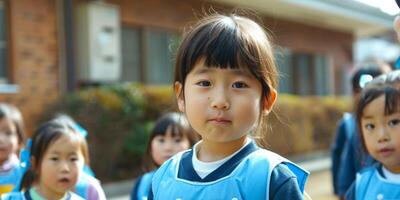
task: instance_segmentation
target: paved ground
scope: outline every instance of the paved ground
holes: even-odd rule
[[[331,185],[331,175],[329,170],[325,170],[323,171],[322,171],[311,173],[306,185],[306,189],[307,193],[311,196],[313,200],[337,200],[337,199],[333,194],[332,186]]]

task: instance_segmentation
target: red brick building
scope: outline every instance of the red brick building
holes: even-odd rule
[[[183,28],[190,22],[212,7],[216,10],[229,10],[233,7],[249,7],[257,10],[265,25],[271,33],[277,46],[277,57],[280,70],[283,74],[280,92],[304,95],[334,95],[346,93],[345,80],[348,69],[352,67],[352,45],[355,38],[362,34],[369,34],[388,29],[391,19],[373,9],[354,3],[343,4],[330,0],[311,0],[315,4],[308,5],[304,3],[291,4],[277,1],[267,1],[260,6],[256,0],[243,1],[229,0],[202,1],[198,0],[109,0],[105,1],[73,0],[0,0],[0,101],[15,104],[21,109],[27,122],[28,130],[32,130],[33,124],[44,108],[62,94],[75,90],[88,82],[81,80],[80,75],[82,67],[78,53],[82,44],[79,39],[83,27],[78,25],[80,21],[78,10],[82,5],[105,3],[117,10],[118,23],[120,72],[120,77],[112,82],[137,81],[149,84],[169,84],[172,79],[173,54]],[[331,10],[326,10],[327,5]]]

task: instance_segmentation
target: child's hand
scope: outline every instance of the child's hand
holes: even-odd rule
[[[400,42],[400,15],[397,15],[394,20],[393,24],[395,32],[396,32],[398,41]]]

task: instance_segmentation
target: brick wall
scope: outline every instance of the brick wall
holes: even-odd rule
[[[36,122],[44,107],[58,97],[59,91],[58,47],[57,40],[56,7],[54,0],[13,0],[9,1],[10,25],[10,57],[11,77],[12,83],[18,85],[20,89],[18,93],[14,94],[0,94],[0,101],[11,103],[19,107],[23,113],[28,133],[30,135],[36,126]]]

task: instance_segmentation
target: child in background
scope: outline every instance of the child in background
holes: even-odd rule
[[[363,168],[368,166],[372,163],[372,159],[362,151],[361,142],[359,135],[355,117],[353,113],[344,113],[343,117],[340,121],[337,130],[334,142],[333,141],[331,150],[332,162],[332,172],[334,193],[340,197],[343,198],[347,190],[355,179],[357,172]],[[361,91],[367,81],[371,80],[375,77],[387,72],[391,71],[390,66],[385,63],[376,61],[368,61],[356,65],[351,79],[353,104],[353,109],[356,109]]]
[[[19,160],[17,156],[21,147],[23,146],[24,142],[25,132],[24,134],[23,120],[22,116],[19,110],[15,107],[11,105],[3,103],[0,103],[0,195],[9,192],[11,192],[18,183],[22,177],[22,173],[19,164]]]
[[[380,76],[369,82],[363,90],[358,104],[356,113],[357,123],[360,129],[360,136],[364,149],[378,162],[374,165],[364,169],[358,173],[355,181],[346,194],[346,199],[349,200],[355,199],[359,200],[370,199],[400,199],[400,69]]]
[[[148,140],[145,161],[146,167],[148,172],[137,179],[131,193],[131,200],[140,200],[147,199],[151,188],[151,181],[156,169],[162,165],[167,160],[178,152],[191,148],[198,139],[198,135],[194,133],[184,116],[178,113],[168,113],[159,119],[158,119],[151,132]]]
[[[177,53],[174,88],[177,99],[179,110],[185,114],[191,126],[202,138],[192,149],[178,154],[163,164],[154,175],[152,185],[152,192],[149,198],[160,199],[284,199],[298,200],[303,199],[304,186],[308,173],[288,160],[270,151],[260,148],[251,137],[251,133],[266,133],[264,118],[270,113],[277,96],[276,90],[278,73],[275,65],[273,48],[269,38],[261,26],[251,19],[233,14],[228,16],[215,14],[201,20],[185,34]],[[261,136],[254,136],[261,141],[265,138]]]
[[[100,184],[100,181],[94,177],[94,172],[90,169],[89,164],[90,159],[89,158],[89,152],[85,158],[85,164],[83,170],[78,179],[78,181],[73,191],[77,194],[83,198],[87,200],[106,200],[105,194]],[[76,122],[69,116],[65,114],[59,114],[53,119],[59,121],[75,129],[75,131],[81,134],[85,139],[88,132],[84,129]]]
[[[71,127],[57,120],[53,120],[44,124],[37,129],[33,136],[30,150],[31,166],[25,173],[22,180],[21,188],[21,192],[8,193],[3,195],[1,199],[10,200],[30,199],[34,200],[51,199],[63,199],[78,200],[83,199],[71,191],[75,185],[82,170],[84,163],[85,156],[87,155],[87,144],[84,138]]]

